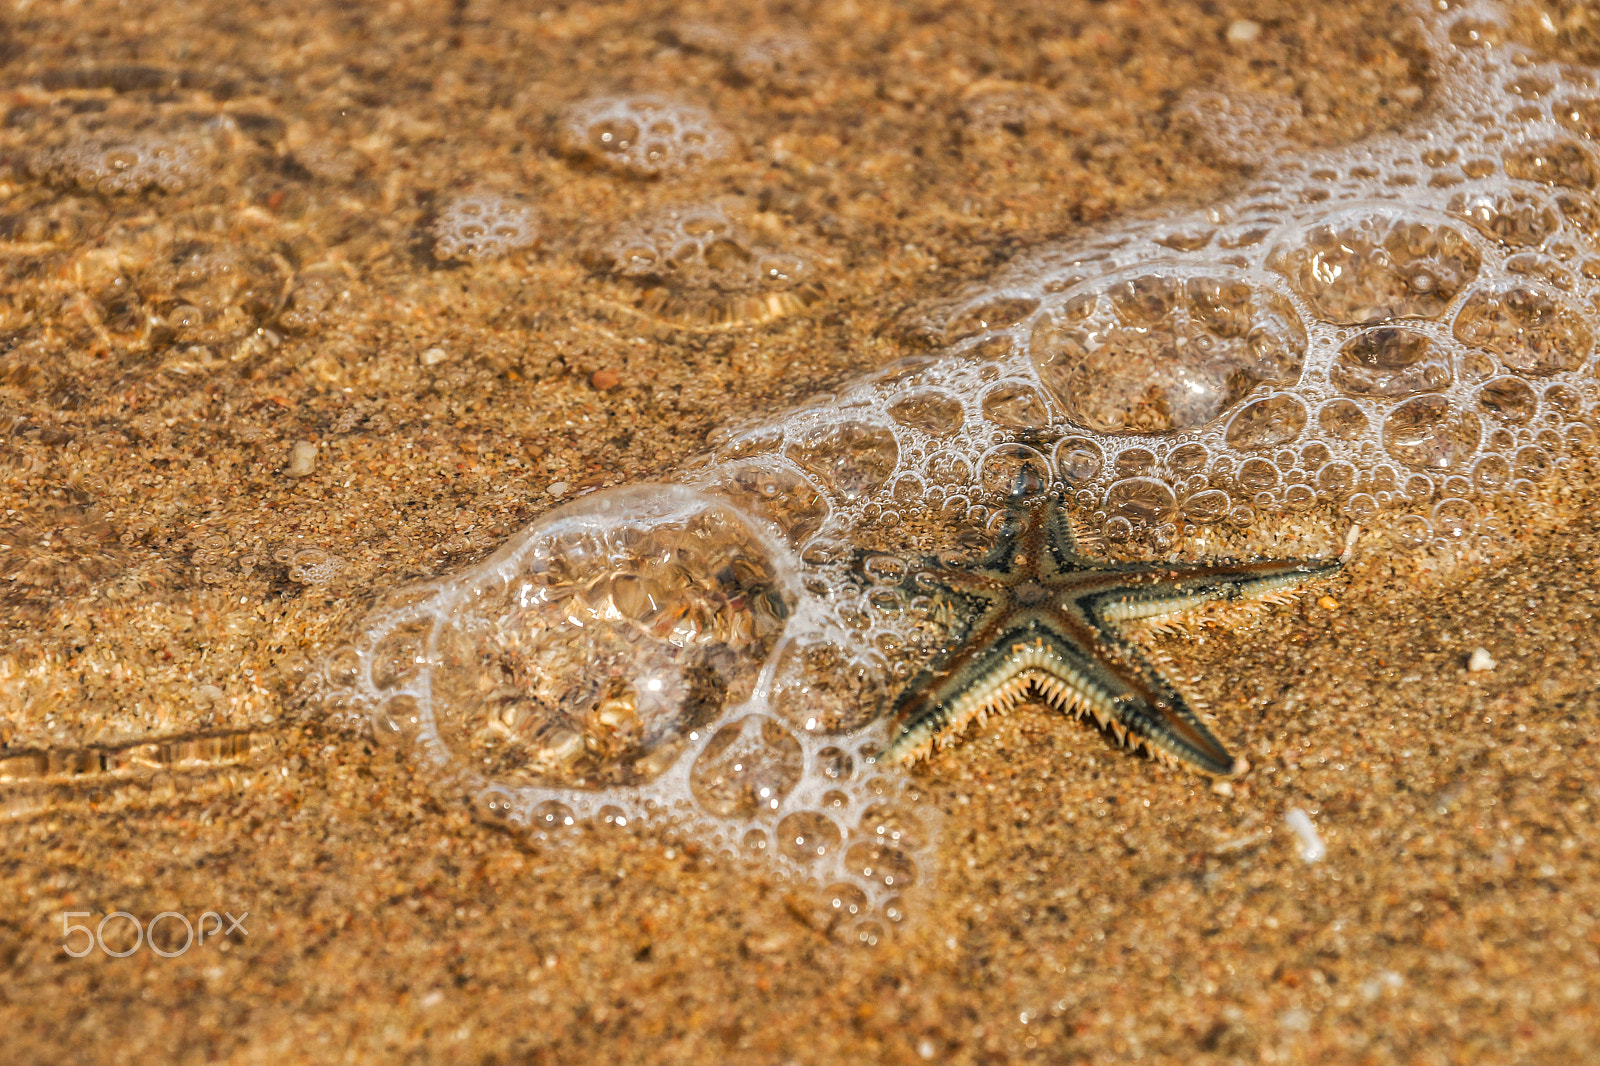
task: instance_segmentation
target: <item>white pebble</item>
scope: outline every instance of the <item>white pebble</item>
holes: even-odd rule
[[[1470,672],[1488,672],[1496,669],[1497,663],[1486,649],[1482,647],[1477,647],[1472,652],[1467,663],[1467,667]]]
[[[287,476],[297,478],[309,476],[314,472],[318,447],[308,441],[298,441],[293,445],[289,462],[286,471]]]
[[[570,486],[564,482],[555,482],[548,485],[547,492],[553,496],[559,496],[563,495],[569,490]]]
[[[1279,1015],[1279,1024],[1282,1029],[1289,1032],[1306,1032],[1310,1027],[1313,1020],[1312,1015],[1303,1008],[1292,1008]]]
[[[1285,815],[1285,822],[1298,838],[1300,845],[1300,855],[1303,861],[1310,863],[1321,861],[1326,855],[1326,846],[1309,816],[1303,809],[1296,807],[1288,810]]]
[[[440,347],[432,347],[423,351],[420,355],[420,361],[425,366],[433,366],[445,361],[448,357],[446,350]]]
[[[1260,24],[1252,20],[1246,19],[1237,19],[1230,24],[1226,33],[1226,40],[1231,45],[1240,45],[1252,43],[1258,39],[1262,28]]]
[[[1392,970],[1382,970],[1374,977],[1362,983],[1360,990],[1363,999],[1368,1002],[1372,1002],[1388,991],[1394,991],[1404,986],[1405,981],[1403,976]]]

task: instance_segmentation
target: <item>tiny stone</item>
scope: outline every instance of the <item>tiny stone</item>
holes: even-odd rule
[[[1231,45],[1240,45],[1252,43],[1258,39],[1262,28],[1260,24],[1252,20],[1244,19],[1237,19],[1232,22],[1228,28],[1226,35],[1227,42]]]
[[[1307,864],[1321,861],[1326,855],[1326,847],[1312,820],[1303,809],[1297,807],[1287,810],[1284,820],[1297,837],[1300,845],[1300,857]]]
[[[445,349],[438,347],[432,347],[423,351],[420,355],[420,361],[425,366],[433,366],[444,361],[448,358],[448,354]]]
[[[1488,672],[1496,669],[1497,663],[1486,649],[1482,647],[1477,647],[1472,652],[1467,663],[1467,667],[1470,672]]]
[[[1336,610],[1339,606],[1337,601],[1331,596],[1323,595],[1316,601],[1318,606],[1325,610],[1330,611]]]
[[[548,485],[547,492],[553,496],[559,496],[563,495],[569,490],[570,486],[565,482],[555,482]]]
[[[298,441],[293,445],[289,462],[286,471],[287,476],[297,478],[309,476],[313,473],[317,454],[317,447],[312,443],[305,441]]]
[[[744,942],[744,946],[751,954],[760,955],[772,954],[783,951],[790,946],[791,940],[787,933],[779,932],[771,932],[763,935],[748,937]]]
[[[1225,780],[1219,780],[1212,782],[1211,791],[1215,794],[1223,796],[1232,796],[1235,790],[1232,782]]]
[[[606,391],[617,386],[620,382],[620,376],[613,370],[606,368],[594,372],[590,378],[590,383],[595,390]]]
[[[1282,1013],[1279,1018],[1280,1027],[1289,1032],[1306,1032],[1310,1027],[1312,1018],[1308,1011],[1301,1008],[1294,1008]]]

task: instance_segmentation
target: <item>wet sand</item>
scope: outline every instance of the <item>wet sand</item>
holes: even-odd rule
[[[751,18],[735,6],[595,5],[538,13],[463,2],[343,11],[338,4],[27,7],[7,15],[3,322],[0,464],[0,834],[0,1019],[18,1061],[831,1061],[1573,1062],[1591,1054],[1600,958],[1596,660],[1595,471],[1575,460],[1541,499],[1506,516],[1512,532],[1494,558],[1431,568],[1380,539],[1331,587],[1238,625],[1152,639],[1254,769],[1232,790],[1119,753],[1092,731],[1031,704],[914,771],[945,816],[937,865],[909,922],[872,949],[842,943],[793,887],[663,830],[584,826],[540,839],[483,826],[363,736],[328,728],[322,708],[299,697],[306,674],[385,590],[478,560],[528,520],[584,490],[656,478],[693,456],[725,418],[789,403],[921,348],[910,309],[986,274],[1019,250],[1129,210],[1210,200],[1249,176],[1179,121],[1185,91],[1282,94],[1301,106],[1290,140],[1329,145],[1400,125],[1427,97],[1426,61],[1400,6],[1058,4],[1018,14],[984,7],[794,7]],[[741,206],[772,237],[817,262],[827,297],[772,323],[690,331],[661,320],[629,281],[598,276],[588,256],[600,228],[653,207],[721,198]],[[553,117],[568,100],[600,88],[673,92],[708,107],[741,141],[717,166],[648,183],[575,162],[558,152]],[[30,169],[30,159],[77,131],[190,128],[209,120],[196,176],[179,192],[103,196]],[[62,914],[248,912],[247,935],[217,937],[174,958],[64,954]],[[522,194],[540,215],[539,244],[492,263],[439,262],[428,227],[451,193],[483,187]],[[715,42],[697,22],[748,36],[794,24],[815,43],[810,58],[772,65]],[[1532,8],[1518,16],[1533,42],[1584,62],[1598,58],[1585,24],[1561,10],[1544,38]],[[194,292],[224,293],[189,335],[149,326]],[[200,253],[231,253],[237,284],[173,273]],[[1282,819],[1296,807],[1314,821],[1328,852],[1310,863]],[[975,102],[997,93],[1036,109],[995,126]],[[317,446],[311,474],[287,476],[296,442]],[[1498,666],[1467,671],[1479,645]],[[1240,18],[1260,32],[1229,44]]]

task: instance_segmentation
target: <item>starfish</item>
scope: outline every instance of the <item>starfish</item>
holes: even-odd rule
[[[1143,748],[1160,761],[1220,777],[1242,773],[1247,764],[1235,760],[1149,660],[1121,633],[1120,624],[1174,614],[1211,602],[1262,598],[1279,603],[1296,586],[1332,575],[1342,566],[1343,558],[1191,563],[1113,563],[1080,554],[1059,493],[1018,492],[1010,498],[1008,517],[994,545],[981,562],[967,569],[940,568],[920,574],[966,602],[971,620],[959,640],[901,694],[894,707],[895,735],[879,757],[886,761],[914,760],[948,744],[973,721],[1007,711],[1034,691],[1060,710],[1090,716],[1127,748]]]

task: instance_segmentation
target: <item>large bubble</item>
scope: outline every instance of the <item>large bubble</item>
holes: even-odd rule
[[[672,764],[695,729],[715,720],[726,707],[746,698],[794,603],[793,572],[780,547],[729,504],[686,488],[639,486],[595,496],[552,513],[484,563],[440,584],[428,597],[372,622],[367,681],[379,702],[374,724],[379,735],[412,732],[459,773],[500,784],[593,787],[649,780]],[[389,708],[398,698],[407,712],[397,717]]]
[[[1544,374],[1575,369],[1585,362],[1593,348],[1593,331],[1568,302],[1542,289],[1522,283],[1505,283],[1475,292],[1461,308],[1454,326],[1455,337],[1463,342],[1491,351],[1507,369],[1528,374]]]
[[[862,421],[849,421],[840,423],[816,425],[795,433],[787,450],[787,455],[823,484],[849,500],[870,494],[884,483],[895,468],[900,453],[894,433],[884,426]]]
[[[602,272],[635,285],[634,306],[655,317],[686,328],[709,329],[770,321],[816,303],[826,293],[812,260],[773,243],[744,224],[717,202],[675,205],[614,226],[588,251],[587,258]]]
[[[1242,275],[1214,268],[1199,274],[1169,270],[1143,270],[1086,284],[1061,303],[1033,332],[1029,350],[1040,378],[1076,424],[1106,433],[1169,433],[1209,423],[1261,383],[1292,384],[1300,378],[1307,337],[1286,300]]]
[[[1341,390],[1352,395],[1397,397],[1441,390],[1450,384],[1451,374],[1448,358],[1428,336],[1417,331],[1391,326],[1382,326],[1361,333],[1341,347],[1330,372],[1330,380]]]
[[[1283,274],[1322,319],[1339,324],[1372,324],[1397,319],[1438,317],[1449,305],[1454,296],[1476,276],[1482,260],[1472,244],[1452,225],[1411,209],[1387,207],[1353,212],[1311,224],[1275,250],[1269,263]]]
[[[731,134],[704,109],[678,100],[652,94],[594,96],[570,103],[559,119],[557,130],[560,147],[569,155],[592,160],[599,165],[637,178],[657,178],[667,174],[691,170],[729,155],[734,144]]]

